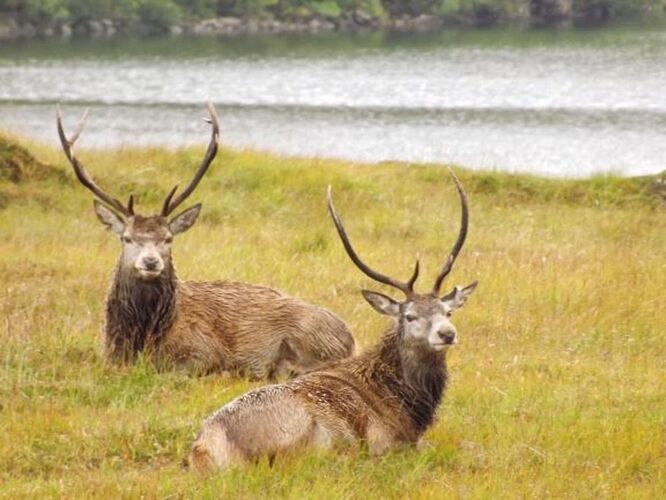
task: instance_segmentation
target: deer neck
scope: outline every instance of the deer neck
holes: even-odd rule
[[[389,396],[398,400],[403,411],[411,420],[418,434],[424,432],[433,422],[435,413],[441,401],[446,386],[447,378],[446,361],[444,355],[420,348],[416,348],[406,345],[398,328],[396,327],[385,333],[380,343],[370,355],[372,362],[367,364],[370,372],[365,375],[372,380],[376,387],[382,387],[389,392]]]
[[[160,277],[153,281],[145,281],[138,278],[129,270],[123,268],[119,262],[107,302],[107,335],[111,335],[111,340],[122,353],[124,358],[130,357],[146,349],[157,347],[174,322],[176,306],[176,291],[178,282],[173,264],[169,264]]]

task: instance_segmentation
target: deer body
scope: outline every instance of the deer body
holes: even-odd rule
[[[256,378],[273,378],[289,372],[300,373],[311,370],[331,359],[341,359],[350,355],[354,346],[354,341],[345,324],[332,313],[270,288],[228,281],[208,282],[194,282],[180,281],[175,276],[158,284],[146,284],[139,280],[134,283],[121,283],[117,277],[112,286],[107,302],[107,317],[105,329],[105,342],[108,358],[120,362],[131,361],[138,352],[148,351],[160,365],[174,365],[197,373],[220,372],[232,372]]]
[[[364,290],[363,296],[377,312],[390,316],[395,325],[387,331],[376,346],[364,354],[306,374],[286,383],[260,388],[235,399],[206,419],[192,447],[190,463],[200,470],[220,469],[304,446],[328,448],[341,444],[355,446],[366,443],[371,454],[378,455],[398,446],[415,444],[433,422],[447,383],[446,353],[451,345],[456,344],[457,331],[449,319],[454,311],[462,306],[476,287],[476,281],[464,288],[455,287],[450,293],[440,297],[439,290],[465,240],[467,229],[467,202],[463,189],[454,176],[463,207],[462,227],[456,242],[430,294],[417,294],[413,289],[419,270],[418,262],[410,279],[404,283],[378,273],[363,263],[355,252],[333,207],[329,191],[329,208],[339,234],[350,257],[365,274],[380,282],[396,287],[406,294],[406,301],[399,302],[383,294]]]
[[[433,421],[446,385],[447,375],[444,356],[440,353],[411,353],[402,344],[402,335],[395,328],[386,332],[378,345],[359,357],[341,362],[325,369],[309,373],[289,382],[260,388],[234,400],[207,419],[193,446],[190,462],[198,469],[222,468],[305,446],[326,449],[338,446],[356,447],[365,442],[371,455],[379,455],[394,447],[415,444]]]
[[[285,373],[300,373],[311,370],[325,363],[349,357],[354,350],[354,340],[346,325],[332,313],[266,287],[223,281],[202,283],[181,281],[177,278],[171,256],[171,246],[174,236],[187,231],[196,221],[201,210],[201,204],[197,204],[171,218],[171,214],[193,192],[216,155],[219,127],[213,107],[209,103],[209,110],[212,135],[205,157],[190,184],[174,198],[176,187],[169,193],[159,215],[143,216],[134,212],[132,195],[126,205],[104,192],[89,176],[74,154],[73,145],[83,129],[85,115],[70,140],[66,137],[58,113],[58,132],[65,152],[80,182],[95,194],[95,209],[98,219],[120,239],[122,249],[106,304],[105,346],[107,357],[114,362],[125,363],[133,361],[139,353],[145,352],[160,366],[176,366],[197,372],[228,371],[244,374],[254,378],[275,377]]]

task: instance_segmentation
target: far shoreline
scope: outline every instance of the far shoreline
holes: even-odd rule
[[[72,23],[66,21],[24,22],[10,16],[5,20],[0,20],[0,41],[16,41],[36,39],[114,39],[126,37],[174,37],[231,38],[247,36],[345,34],[351,35],[376,33],[393,34],[436,34],[451,30],[485,31],[494,29],[541,30],[561,32],[590,30],[625,26],[658,27],[664,26],[664,16],[626,16],[577,15],[570,11],[557,16],[527,14],[517,15],[503,15],[498,12],[457,13],[444,16],[431,14],[385,18],[373,16],[358,10],[349,15],[336,18],[318,16],[284,19],[262,16],[224,16],[159,25],[137,22],[129,24],[108,18],[94,19]]]

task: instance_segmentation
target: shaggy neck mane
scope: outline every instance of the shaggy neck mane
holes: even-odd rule
[[[127,360],[143,350],[157,347],[162,339],[173,323],[176,305],[176,293],[177,279],[173,265],[169,264],[157,280],[148,282],[137,278],[131,271],[124,269],[118,264],[107,302],[107,332],[112,338],[117,353]]]
[[[443,354],[410,347],[405,344],[397,327],[393,327],[384,334],[379,344],[361,358],[365,358],[360,364],[365,372],[361,375],[380,391],[398,400],[405,415],[409,417],[419,435],[433,423],[436,411],[441,401],[447,380],[446,360]]]

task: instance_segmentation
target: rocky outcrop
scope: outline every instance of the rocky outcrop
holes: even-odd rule
[[[442,18],[432,15],[423,14],[415,17],[405,16],[401,16],[391,21],[390,28],[395,31],[400,32],[423,32],[434,31],[441,28],[443,26],[443,22]]]
[[[206,19],[191,25],[181,26],[181,32],[206,36],[217,36],[262,33],[313,33],[337,30],[336,24],[324,18],[314,18],[295,21],[291,20],[283,21],[272,18],[260,18],[217,17],[219,18]]]

